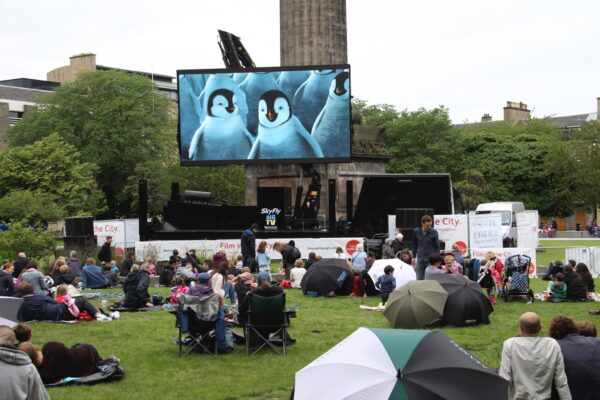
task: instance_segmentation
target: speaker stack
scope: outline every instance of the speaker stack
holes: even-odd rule
[[[65,218],[65,230],[64,245],[67,250],[76,248],[78,249],[91,248],[96,246],[96,239],[94,235],[93,221],[93,217],[89,216],[82,217],[69,217]]]

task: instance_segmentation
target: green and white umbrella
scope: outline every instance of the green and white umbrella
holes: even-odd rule
[[[360,328],[317,359],[296,373],[294,400],[342,399],[349,400],[383,400],[387,399],[402,400],[414,399],[425,400],[453,399],[460,400],[474,400],[479,399],[494,400],[507,399],[508,382],[474,358],[441,331],[390,329]]]
[[[384,312],[385,316],[393,328],[425,328],[432,322],[443,315],[444,309],[448,294],[438,282],[433,280],[423,280],[419,281],[411,281],[407,283],[399,289],[391,293],[387,301]]]

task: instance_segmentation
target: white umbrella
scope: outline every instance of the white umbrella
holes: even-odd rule
[[[377,282],[378,277],[384,275],[384,269],[387,265],[391,265],[394,269],[393,275],[396,280],[396,290],[397,290],[410,281],[416,280],[416,274],[413,267],[397,258],[387,259],[375,260],[368,273],[372,279],[374,284]]]

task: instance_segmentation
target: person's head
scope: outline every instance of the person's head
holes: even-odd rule
[[[527,312],[522,314],[519,320],[519,324],[520,336],[530,336],[534,337],[538,336],[538,335],[542,328],[539,316],[533,312]]]
[[[27,282],[23,281],[22,281],[18,284],[17,289],[17,291],[22,294],[25,295],[33,294],[34,293],[34,289],[32,285]]]
[[[389,239],[387,239],[384,241],[385,245],[390,246],[391,246],[391,245],[393,242],[393,240],[388,238]]]
[[[239,279],[244,283],[246,284],[250,284],[252,282],[253,278],[252,274],[248,271],[249,272],[244,272],[239,275]]]
[[[579,334],[582,336],[593,337],[597,337],[597,330],[595,326],[595,325],[588,321],[583,321],[576,324],[578,329]]]
[[[243,256],[240,254],[238,254],[236,258],[237,261],[241,261],[243,260]]]
[[[178,263],[176,259],[170,259],[168,263],[168,268],[174,270],[176,267]]]
[[[431,254],[429,258],[429,262],[433,267],[438,268],[440,267],[442,263],[442,259],[440,255],[438,254]]]
[[[577,263],[575,260],[568,260],[567,265],[570,265],[575,268]]]
[[[59,266],[58,271],[61,275],[67,274],[69,271],[69,266],[67,264],[63,264]]]
[[[290,240],[288,243],[289,246],[295,247],[295,242],[294,240]]]
[[[452,252],[455,253],[459,253],[460,255],[460,249],[457,244],[453,244],[452,247]]]
[[[19,258],[26,258],[26,253],[24,252],[19,252],[18,255]]]
[[[567,265],[564,270],[565,274],[571,274],[575,273],[575,267],[571,265]]]
[[[96,260],[92,257],[90,257],[86,259],[86,264],[89,265],[94,265],[96,264]]]
[[[308,259],[314,260],[316,257],[316,253],[314,252],[310,252],[308,256]]]
[[[175,280],[175,285],[178,286],[185,286],[185,279],[182,277],[176,277]]]
[[[576,272],[582,276],[583,277],[587,277],[587,276],[591,277],[591,274],[586,264],[582,263],[578,263],[575,268]]]
[[[58,286],[56,292],[56,296],[58,297],[67,295],[68,291],[67,285],[63,284],[62,284]]]
[[[37,271],[38,267],[37,262],[33,260],[30,260],[28,263],[26,268],[29,269],[36,269]]]
[[[212,258],[213,270],[215,266],[222,262],[226,262],[227,264],[228,260],[227,255],[223,252],[219,251],[219,252],[214,253]]]
[[[209,282],[211,278],[210,274],[206,273],[208,272],[203,272],[198,275],[198,283],[202,285],[208,285]]]
[[[357,246],[356,244],[356,252],[360,252],[359,253],[363,251],[363,246],[362,244],[358,244]]]
[[[0,345],[8,345],[12,346],[16,343],[16,339],[15,332],[8,326],[4,325],[0,325]]]
[[[304,261],[301,259],[297,259],[294,264],[295,267],[298,268],[303,268],[304,266]]]
[[[135,256],[135,251],[131,250],[129,250],[126,255],[127,259],[133,260]]]
[[[267,245],[267,242],[265,241],[260,241],[258,246],[257,248],[257,252],[261,253],[265,253]]]
[[[486,260],[490,261],[496,258],[496,254],[492,251],[487,251],[485,255]]]
[[[322,258],[322,256],[318,255],[315,257],[315,261],[317,262],[321,260]]]
[[[11,274],[14,272],[14,267],[12,263],[11,262],[7,262],[9,263],[4,264],[4,268],[3,269],[6,273]]]
[[[22,351],[27,354],[30,358],[33,364],[37,366],[41,365],[43,361],[43,355],[41,351],[29,341],[25,341],[27,342],[22,342],[17,346],[18,350]]]
[[[549,335],[553,338],[557,340],[562,339],[568,335],[573,333],[578,334],[578,329],[573,319],[569,317],[561,315],[557,316],[551,321],[549,331]]]
[[[141,271],[145,271],[148,272],[149,270],[149,266],[150,266],[149,264],[145,262],[146,263],[142,263],[139,267],[139,268]],[[108,267],[110,270],[110,265]]]
[[[30,327],[27,325],[23,323],[18,323],[13,329],[16,339],[19,342],[23,342],[30,341],[32,336],[32,332]]]
[[[343,254],[343,249],[341,247],[337,247],[336,250],[336,254]]]
[[[70,258],[77,258],[77,252],[75,250],[71,250],[73,251],[70,251]]]
[[[394,270],[393,266],[389,265],[387,265],[384,269],[385,276],[386,275],[393,275]]]
[[[134,263],[131,268],[132,273],[134,271],[139,271],[140,269],[140,265],[136,263]]]
[[[172,252],[172,254],[174,257],[179,255],[179,251],[176,249],[175,248]]]
[[[400,242],[402,242],[404,238],[404,235],[401,233],[397,233],[395,237],[395,239],[399,241]]]
[[[555,276],[554,281],[558,283],[564,282],[564,274],[562,273],[557,273]]]
[[[271,287],[271,278],[270,274],[266,271],[264,271],[257,274],[256,279],[258,286],[258,290],[261,291],[265,291],[270,289]]]
[[[452,255],[448,255],[444,257],[444,264],[447,266],[452,266],[454,264],[455,260],[454,256]]]
[[[251,226],[251,229],[255,232],[257,232],[259,228],[259,225],[257,223],[253,223]]]
[[[433,220],[431,216],[427,215],[423,215],[421,219],[421,224],[422,230],[423,230],[427,231],[431,229],[433,224]]]
[[[251,272],[250,267],[246,266],[245,265],[242,269],[242,273],[249,273]]]
[[[400,259],[404,262],[410,264],[411,264],[412,260],[412,256],[411,255],[410,250],[405,249],[400,252]]]
[[[284,243],[280,242],[276,242],[273,246],[273,250],[274,250],[281,253],[281,252],[283,249]]]
[[[111,244],[113,239],[112,236],[107,236],[106,239],[106,243]]]
[[[153,258],[149,256],[148,256],[145,258],[145,262],[149,264],[153,264]]]

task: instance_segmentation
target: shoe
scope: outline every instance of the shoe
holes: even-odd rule
[[[226,348],[218,349],[217,348],[217,353],[220,354],[227,354],[233,352],[233,347],[224,347]]]
[[[109,317],[111,317],[113,319],[118,319],[120,318],[120,314],[119,311],[115,311],[110,313],[109,312]]]
[[[98,315],[97,313],[96,319],[97,321],[106,322],[112,321],[112,318],[103,314],[99,313]]]
[[[589,310],[588,313],[592,315],[600,315],[600,310]]]

